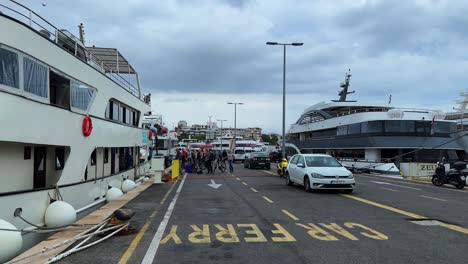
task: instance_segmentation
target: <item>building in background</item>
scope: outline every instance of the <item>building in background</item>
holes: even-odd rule
[[[230,128],[224,128],[222,129],[218,127],[216,122],[207,122],[207,124],[199,125],[201,124],[194,124],[189,127],[185,119],[178,122],[178,134],[185,137],[189,136],[193,136],[198,137],[204,135],[206,140],[213,140],[224,135],[234,135],[242,137],[247,139],[251,139],[259,141],[262,139],[262,129],[258,127],[244,128],[236,128],[238,129]]]

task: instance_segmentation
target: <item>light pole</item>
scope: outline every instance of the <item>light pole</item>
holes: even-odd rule
[[[236,131],[237,133],[236,128],[236,111],[237,105],[242,105],[245,103],[237,102],[229,102],[226,104],[233,104],[234,106],[235,111],[234,112],[234,140],[236,140]]]
[[[285,101],[286,93],[286,80],[285,82],[286,76],[286,46],[301,46],[304,44],[302,43],[286,43],[270,42],[266,42],[266,45],[282,45],[283,47],[283,99],[282,128],[282,156],[286,158],[285,151],[285,107],[286,99]]]
[[[221,119],[217,119],[217,121],[221,122],[221,138],[220,136],[221,140],[220,138],[221,143],[220,141],[221,147],[221,153],[223,149],[222,135],[223,123],[224,121],[228,121],[227,120]]]

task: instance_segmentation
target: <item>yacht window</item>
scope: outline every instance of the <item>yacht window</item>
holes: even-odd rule
[[[25,91],[38,96],[46,98],[48,97],[47,81],[48,73],[48,69],[47,67],[32,60],[24,56],[23,63],[24,89]]]
[[[95,90],[80,82],[73,80],[71,82],[71,106],[78,109],[85,111],[87,111],[95,93]]]
[[[337,132],[336,132],[338,136],[345,135],[347,135],[347,131],[348,127],[346,126],[340,126],[337,128]]]
[[[361,133],[366,134],[364,133],[368,133],[368,122],[364,122],[362,123],[361,124]]]
[[[18,55],[14,52],[1,48],[0,49],[0,84],[19,89],[19,70]]]
[[[403,122],[402,121],[392,120],[389,120],[385,121],[385,132],[401,132],[401,127]]]
[[[119,110],[119,120],[120,122],[125,123],[125,107],[122,105],[120,105]]]
[[[109,148],[104,148],[104,163],[108,163],[109,159]]]
[[[96,149],[94,149],[91,155],[91,166],[92,166],[96,165]]]
[[[105,114],[105,119],[111,119],[111,105],[112,101],[109,101],[106,107]]]
[[[383,132],[383,121],[371,121],[367,123],[367,133],[379,133]]]
[[[57,170],[61,170],[64,168],[65,162],[65,148],[63,147],[56,147],[55,150],[55,162],[56,160],[55,169]]]
[[[434,132],[437,133],[447,134],[451,132],[451,123],[445,122],[435,122],[434,127]]]
[[[400,127],[400,131],[398,132],[414,133],[415,131],[415,121],[399,121],[401,122]]]
[[[360,131],[361,127],[360,123],[356,123],[358,124],[352,124],[348,125],[348,133],[349,135],[354,134],[359,134],[362,132]]]
[[[50,104],[58,106],[64,108],[69,109],[70,105],[70,80],[58,74],[53,71],[49,71],[50,85]]]
[[[119,120],[119,104],[117,102],[113,101],[111,101],[111,111],[110,109],[111,115],[111,119],[117,121]]]
[[[126,124],[130,124],[130,112],[131,112],[129,108],[126,108],[125,111],[125,116],[124,123]]]
[[[415,122],[415,128],[417,133],[429,133],[430,129],[430,122],[424,121],[419,121]]]

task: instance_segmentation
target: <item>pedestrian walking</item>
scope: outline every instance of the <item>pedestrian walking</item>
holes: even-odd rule
[[[211,155],[210,151],[206,150],[203,156],[203,159],[205,163],[205,167],[207,168],[207,173],[212,173],[211,159]]]
[[[233,163],[234,159],[234,155],[231,151],[228,155],[229,169],[230,173],[233,173],[234,172]]]

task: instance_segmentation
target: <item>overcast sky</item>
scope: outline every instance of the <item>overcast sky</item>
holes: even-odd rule
[[[81,22],[85,24],[86,45],[118,48],[139,73],[144,91],[153,93],[153,111],[163,114],[166,125],[171,126],[179,120],[186,120],[189,124],[206,122],[210,114],[214,119],[227,119],[223,126],[234,126],[234,107],[225,103],[232,101],[245,102],[237,111],[237,127],[260,126],[267,132],[281,132],[282,77],[282,48],[278,46],[266,46],[265,41],[292,42],[305,42],[303,47],[289,47],[287,51],[287,124],[295,122],[305,107],[318,102],[337,98],[338,86],[348,68],[352,70],[351,88],[357,92],[349,97],[364,103],[387,104],[390,93],[395,106],[451,110],[460,93],[468,88],[468,1],[418,0],[395,1],[361,0],[137,0],[118,1],[106,0],[60,1],[56,0],[20,0],[60,28],[66,28],[77,35],[77,25]]]

